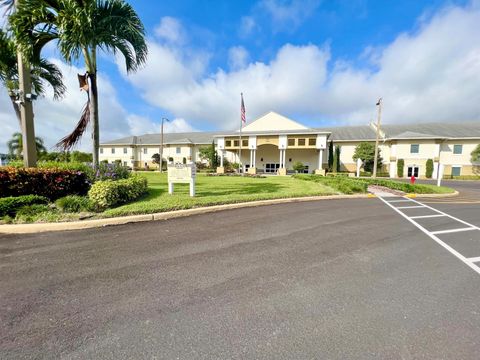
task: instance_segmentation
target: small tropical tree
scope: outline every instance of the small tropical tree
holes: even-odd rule
[[[147,49],[143,24],[131,5],[122,0],[22,0],[14,14],[10,16],[10,22],[21,51],[32,59],[38,58],[42,48],[51,41],[56,41],[60,53],[68,64],[83,58],[86,69],[86,74],[79,77],[80,87],[88,93],[86,105],[80,119],[72,133],[61,139],[57,145],[64,149],[70,149],[76,144],[84,133],[90,122],[92,123],[93,147],[93,164],[98,167],[99,151],[99,125],[98,102],[97,69],[97,53],[98,49],[115,53],[119,52],[124,56],[127,72],[134,72],[146,61]]]
[[[209,146],[206,146],[199,149],[199,157],[203,160],[207,160],[209,165],[209,167],[214,169],[219,166],[219,158],[216,150],[214,142]]]
[[[10,155],[15,157],[16,159],[20,159],[22,158],[23,146],[23,137],[21,133],[17,132],[12,135],[12,139],[7,142],[7,147]],[[39,138],[41,137],[37,137],[35,138],[37,153],[41,153],[46,152],[46,149],[44,145],[43,139]]]
[[[397,177],[402,178],[404,174],[404,163],[405,165],[404,159],[398,159],[397,164]]]
[[[302,162],[298,161],[296,162],[295,162],[293,166],[293,170],[297,172],[298,173],[303,173],[305,169],[305,165]]]
[[[432,178],[434,167],[433,161],[432,159],[428,159],[426,163],[426,177],[428,178]]]
[[[333,172],[339,172],[341,163],[340,162],[340,155],[341,149],[339,145],[335,146],[335,150],[333,164]]]
[[[370,172],[373,170],[375,153],[375,144],[368,142],[363,142],[356,146],[353,158],[354,161],[357,161],[357,159],[361,159],[364,164],[364,171]],[[379,148],[377,159],[377,169],[381,169],[383,160],[382,158],[380,149]]]
[[[479,162],[480,160],[480,143],[471,153],[471,161],[474,162]]]

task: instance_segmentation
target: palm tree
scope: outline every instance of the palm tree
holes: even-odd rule
[[[21,133],[17,132],[12,135],[12,139],[6,143],[9,151],[9,154],[13,156],[18,159],[21,159],[22,154],[23,150],[23,137]],[[36,147],[38,153],[46,152],[46,149],[44,145],[44,141],[40,137],[36,137],[35,139],[35,143]]]
[[[127,72],[136,71],[146,60],[147,54],[144,27],[140,19],[132,7],[123,0],[21,0],[16,11],[10,18],[10,22],[22,52],[31,58],[38,57],[43,46],[53,40],[57,41],[59,51],[66,62],[71,63],[83,57],[86,69],[85,77],[79,76],[81,88],[88,91],[88,100],[81,117],[73,132],[64,138],[57,144],[64,149],[71,149],[78,141],[91,121],[93,128],[93,164],[98,167],[99,141],[99,125],[97,75],[97,50],[110,51],[114,54],[118,52],[122,53],[125,59]]]
[[[6,88],[19,123],[21,122],[20,113],[20,108],[17,102],[18,91],[19,87],[18,80],[17,56],[14,41],[8,37],[6,33],[0,29],[0,48],[2,48],[0,55],[0,80]],[[63,83],[63,78],[61,72],[57,66],[42,58],[41,58],[31,66],[31,74],[32,86],[36,94],[41,95],[45,95],[45,84],[49,84],[53,88],[54,94],[54,99],[60,99],[64,94],[66,89]]]

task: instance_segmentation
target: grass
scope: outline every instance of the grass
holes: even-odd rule
[[[189,195],[189,184],[175,184],[175,190],[173,195],[168,194],[168,187],[166,174],[145,172],[141,174],[148,179],[149,194],[135,202],[111,209],[106,210],[102,215],[108,217],[169,211],[203,206],[281,198],[286,198],[319,195],[329,195],[339,193],[331,187],[321,183],[304,181],[290,177],[281,177],[275,176],[263,178],[237,177],[229,176],[211,177],[197,173],[196,188],[196,197],[192,198]]]

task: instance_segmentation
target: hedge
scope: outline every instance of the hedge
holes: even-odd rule
[[[85,173],[80,171],[53,169],[33,168],[23,168],[5,167],[0,169],[0,193],[2,197],[28,195],[32,194],[37,195],[44,196],[52,200],[72,194],[83,195],[87,193],[90,187],[90,182]]]
[[[50,201],[46,197],[35,195],[25,195],[21,196],[15,197],[10,197],[0,198],[0,217],[6,216],[6,215],[14,217],[19,209],[25,206],[36,204],[42,204],[46,205]]]
[[[134,175],[129,178],[115,181],[110,180],[98,181],[94,183],[88,193],[89,198],[99,210],[103,209],[134,200],[138,198],[147,192],[147,180],[143,177]]]
[[[351,178],[343,176],[330,176],[306,175],[300,174],[293,176],[294,178],[304,180],[317,182],[330,187],[339,192],[346,194],[362,193],[366,193],[368,185],[364,181]]]

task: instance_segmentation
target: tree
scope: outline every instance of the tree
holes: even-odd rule
[[[340,162],[340,155],[341,149],[339,145],[335,146],[335,150],[333,162],[332,169],[333,172],[339,172],[341,163]]]
[[[219,160],[217,152],[215,148],[215,144],[212,140],[212,144],[209,146],[201,147],[199,150],[199,157],[203,160],[204,160],[208,161],[209,167],[214,169],[219,166]]]
[[[404,176],[404,159],[399,159],[397,162],[397,178],[398,176],[400,178]]]
[[[0,79],[6,89],[9,96],[17,118],[18,122],[21,123],[20,112],[20,108],[17,102],[19,89],[17,59],[16,48],[13,39],[9,38],[5,32],[0,29],[0,47],[2,50],[0,57]],[[34,91],[37,95],[45,95],[45,85],[47,84],[51,86],[54,92],[54,99],[57,100],[64,96],[66,89],[61,72],[57,66],[42,58],[40,59],[32,64],[31,73],[32,86]]]
[[[23,146],[23,137],[21,133],[17,132],[12,135],[12,139],[7,142],[7,146],[9,151],[9,154],[17,159],[21,159],[22,158]],[[43,139],[39,138],[41,137],[36,137],[35,140],[37,152],[40,153],[46,152],[46,149],[44,145]]]
[[[334,150],[333,143],[332,141],[329,142],[328,157],[328,167],[329,171],[333,171],[334,154]]]
[[[293,166],[293,170],[294,170],[298,173],[303,173],[305,169],[305,165],[302,162],[298,161],[296,162],[295,162]]]
[[[86,68],[86,75],[79,75],[80,88],[88,92],[87,103],[73,132],[65,137],[56,145],[64,149],[71,149],[80,139],[90,122],[92,126],[93,148],[93,160],[94,166],[98,166],[99,154],[99,125],[98,102],[97,69],[97,50],[111,51],[114,55],[119,51],[124,56],[127,72],[134,72],[146,61],[147,51],[144,27],[133,7],[122,0],[22,0],[15,13],[10,16],[10,22],[21,51],[31,59],[39,58],[42,48],[51,41],[56,41],[60,53],[64,59],[69,64],[78,60],[82,57]]]
[[[374,163],[375,149],[375,144],[368,142],[363,142],[356,146],[353,158],[354,161],[357,161],[357,159],[361,159],[363,162],[365,171],[370,172],[373,170]],[[383,160],[381,156],[381,152],[379,148],[377,159],[377,170],[381,168]]]
[[[432,178],[433,172],[433,168],[434,168],[433,164],[433,160],[432,159],[428,159],[426,163],[426,177],[428,178]]]
[[[471,153],[471,161],[474,162],[479,162],[480,160],[480,143]]]
[[[70,153],[71,157],[71,161],[74,162],[91,163],[93,160],[93,155],[90,153],[83,152],[79,151],[74,151]]]

